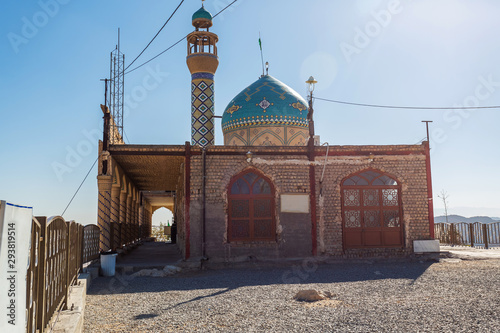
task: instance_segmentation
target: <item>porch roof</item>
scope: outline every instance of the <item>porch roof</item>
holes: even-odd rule
[[[177,145],[110,145],[109,151],[113,159],[118,163],[125,173],[140,191],[152,191],[156,193],[163,192],[168,193],[176,190],[176,187],[182,174],[182,166],[185,160],[185,154],[186,150],[185,146]]]

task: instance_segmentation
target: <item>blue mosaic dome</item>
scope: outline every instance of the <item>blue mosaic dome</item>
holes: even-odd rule
[[[210,12],[209,12],[202,6],[200,9],[193,14],[192,19],[194,21],[198,19],[204,19],[212,21],[213,18]]]
[[[307,102],[295,91],[280,81],[269,75],[265,75],[249,86],[241,92],[229,103],[224,112],[222,118],[222,128],[223,132],[236,128],[261,126],[289,125],[308,128],[307,113],[308,113]]]

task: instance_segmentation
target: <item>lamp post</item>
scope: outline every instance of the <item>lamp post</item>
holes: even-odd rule
[[[309,131],[309,136],[310,136],[308,144],[310,147],[314,146],[314,137],[315,133],[314,129],[313,112],[313,92],[315,88],[315,85],[317,82],[312,75],[306,82],[308,84],[308,88],[309,96],[308,94],[309,102],[309,108],[307,117],[308,121]]]
[[[308,158],[310,162],[309,167],[309,177],[310,193],[309,198],[310,199],[311,221],[312,252],[313,257],[317,255],[317,232],[316,209],[316,175],[314,162],[315,158],[314,133],[313,108],[313,92],[317,81],[311,76],[306,82],[308,84],[309,100],[309,107],[307,116],[309,131],[309,138],[307,150],[308,150]]]

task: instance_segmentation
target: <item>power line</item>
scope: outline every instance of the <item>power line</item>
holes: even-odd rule
[[[177,7],[164,24],[156,34],[153,38],[147,45],[140,53],[125,69],[126,70],[141,56],[156,38],[171,19],[183,3],[186,0],[181,0],[181,1]]]
[[[129,71],[124,73],[124,75],[128,74],[142,67],[150,62],[154,60],[168,51],[184,40],[187,36],[187,35],[183,37],[175,43],[154,57],[138,66],[134,68]]]
[[[85,181],[94,167],[98,160],[98,157],[93,164],[90,169],[81,183],[73,196],[66,207],[61,215],[62,217],[66,211],[79,191]]]
[[[130,141],[127,136],[126,132],[124,130],[124,135],[126,139],[128,142],[129,144],[130,142]]]
[[[236,2],[239,0],[234,0],[234,1],[220,11],[213,16],[213,18],[214,18],[220,14],[231,6]]]
[[[188,35],[186,35],[166,49],[157,55],[147,61],[136,67],[127,72],[124,73],[124,75],[128,74],[142,67],[165,53],[177,45],[184,40],[187,36]],[[236,2],[239,0],[234,0],[234,1],[214,15],[213,18],[214,18],[226,10],[230,7]],[[131,66],[133,62],[126,68],[127,69]]]
[[[469,110],[478,109],[499,109],[500,106],[488,106],[466,107],[432,107],[410,106],[405,106],[383,105],[367,104],[348,102],[336,100],[326,99],[317,97],[313,97],[314,99],[324,101],[341,104],[359,106],[379,108],[400,109],[407,109],[430,110],[446,110],[465,109],[463,110],[471,109]]]

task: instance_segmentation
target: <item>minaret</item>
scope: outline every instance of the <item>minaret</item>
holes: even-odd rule
[[[187,64],[192,76],[191,94],[191,112],[192,116],[191,123],[191,139],[192,145],[196,145],[204,147],[214,144],[214,75],[217,69],[219,63],[217,53],[217,48],[218,36],[208,30],[212,25],[212,16],[203,6],[193,14],[192,23],[196,30],[187,36],[188,46]]]

